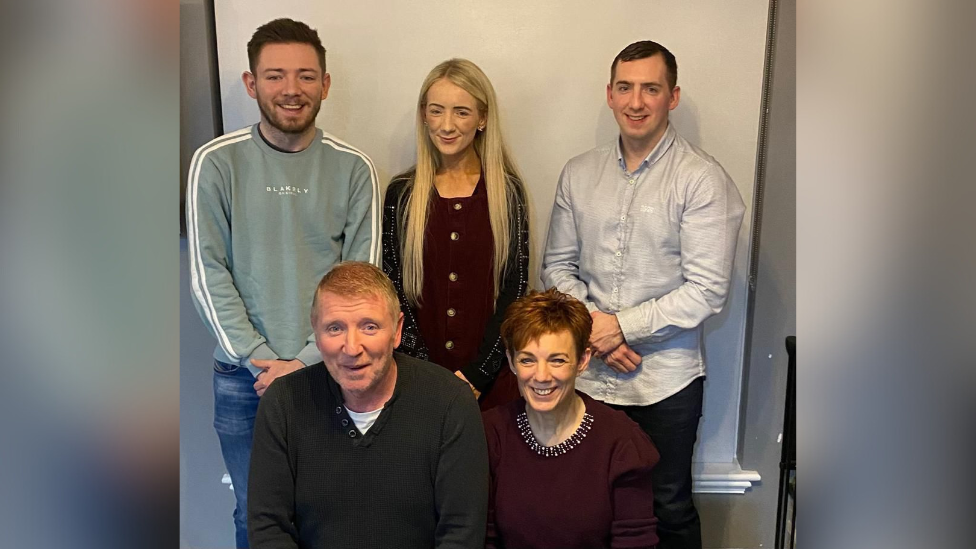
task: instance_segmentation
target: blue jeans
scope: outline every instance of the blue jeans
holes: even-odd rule
[[[253,388],[256,379],[246,367],[215,361],[213,383],[214,395],[214,427],[217,433],[225,465],[231,479],[236,500],[236,505],[233,515],[237,548],[248,548],[247,527],[247,491],[249,466],[255,417],[260,399]]]
[[[654,495],[654,509],[658,522],[659,549],[702,549],[700,519],[692,499],[692,458],[702,411],[704,377],[699,377],[688,386],[677,393],[655,404],[644,406],[609,406],[623,411],[648,434],[660,454],[660,460],[651,473]]]

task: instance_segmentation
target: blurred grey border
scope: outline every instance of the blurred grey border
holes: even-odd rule
[[[4,4],[0,16],[4,73],[0,200],[0,343],[5,355],[0,403],[5,431],[0,453],[0,548],[95,548],[175,546],[178,515],[178,249],[175,245],[178,165],[178,12],[174,2],[38,0]]]

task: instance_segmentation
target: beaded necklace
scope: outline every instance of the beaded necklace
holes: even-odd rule
[[[594,421],[593,416],[587,412],[585,412],[581,423],[574,433],[566,440],[558,444],[551,446],[544,446],[538,441],[532,431],[525,410],[517,416],[517,422],[518,428],[523,438],[532,450],[544,457],[553,457],[561,455],[571,450],[580,444],[590,430]]]

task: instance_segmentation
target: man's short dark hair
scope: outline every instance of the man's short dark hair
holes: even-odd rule
[[[610,84],[612,85],[614,81],[616,68],[619,62],[628,62],[648,58],[658,54],[663,56],[667,69],[667,77],[669,88],[673,91],[677,83],[677,64],[674,55],[665,47],[653,41],[647,40],[633,43],[629,45],[625,48],[615,57],[611,66],[611,75]]]
[[[281,18],[269,22],[261,26],[255,31],[247,45],[250,72],[255,73],[259,55],[264,46],[270,44],[284,44],[293,43],[308,44],[316,50],[323,75],[326,71],[326,50],[322,44],[317,31],[311,28],[305,23],[286,18]]]

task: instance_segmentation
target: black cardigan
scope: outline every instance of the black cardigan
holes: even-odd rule
[[[529,267],[529,232],[525,193],[522,182],[512,177],[514,192],[513,204],[517,230],[512,230],[509,246],[509,257],[496,301],[494,314],[488,320],[483,338],[474,361],[460,370],[467,380],[482,393],[490,386],[505,363],[505,350],[500,337],[500,327],[508,306],[526,293]],[[428,360],[429,353],[421,335],[414,311],[407,300],[404,292],[399,232],[405,213],[402,208],[406,203],[405,193],[412,191],[412,171],[392,180],[385,194],[383,220],[383,269],[396,286],[404,321],[402,340],[398,350],[415,357]]]
[[[255,549],[333,548],[464,549],[484,546],[488,493],[487,447],[478,405],[467,385],[443,368],[395,352],[398,371],[394,393],[367,434],[360,433],[346,411],[340,389],[322,362],[277,379],[261,398],[255,423],[248,493],[248,522],[250,546]]]

